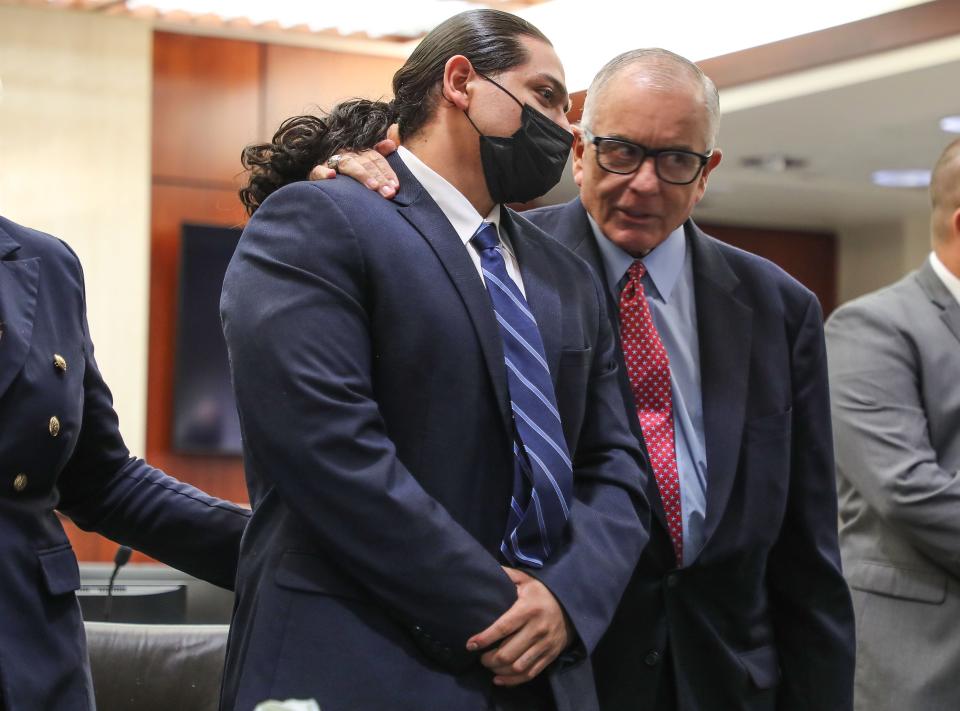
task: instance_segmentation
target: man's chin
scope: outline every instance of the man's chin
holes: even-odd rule
[[[658,221],[645,219],[642,224],[637,224],[632,221],[628,224],[621,222],[607,235],[611,241],[625,251],[636,257],[641,256],[647,253],[663,241],[664,237]]]

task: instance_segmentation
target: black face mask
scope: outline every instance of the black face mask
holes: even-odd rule
[[[481,161],[488,190],[495,203],[526,202],[543,195],[558,183],[562,175],[573,141],[572,134],[529,105],[523,104],[511,93],[498,83],[478,72],[480,76],[497,86],[522,107],[520,128],[510,137],[496,137],[483,135],[466,112],[466,116],[480,136]]]

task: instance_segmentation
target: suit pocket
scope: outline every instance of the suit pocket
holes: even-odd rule
[[[370,600],[370,595],[359,584],[347,578],[342,574],[333,570],[328,562],[316,555],[292,551],[287,551],[282,556],[274,578],[276,585],[287,589],[363,601]]]
[[[757,689],[769,689],[775,687],[780,678],[780,671],[777,651],[774,646],[769,645],[741,653],[738,656],[750,679]]]
[[[69,543],[47,549],[37,551],[42,574],[48,592],[52,595],[61,595],[73,592],[80,588],[80,575],[78,563],[72,548]]]
[[[561,349],[559,362],[561,368],[568,367],[582,367],[589,366],[592,359],[593,350],[590,346],[583,349]]]
[[[789,440],[792,428],[792,407],[785,411],[752,419],[745,424],[745,432],[746,438],[749,442],[756,443],[771,441]]]
[[[855,589],[895,598],[931,604],[942,604],[946,599],[948,580],[947,575],[938,571],[898,567],[885,563],[865,561],[856,561],[846,573],[850,586]]]

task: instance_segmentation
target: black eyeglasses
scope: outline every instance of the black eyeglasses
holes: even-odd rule
[[[659,179],[667,183],[678,185],[686,185],[696,180],[712,154],[702,154],[690,151],[675,149],[651,149],[639,144],[617,138],[593,136],[589,131],[584,130],[585,136],[595,148],[597,164],[605,171],[617,174],[628,175],[637,171],[648,157],[654,160],[655,172]]]

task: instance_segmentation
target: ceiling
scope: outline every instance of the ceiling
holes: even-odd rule
[[[883,188],[871,184],[871,172],[882,169],[930,168],[946,145],[960,135],[944,133],[938,126],[943,115],[960,114],[960,93],[956,89],[960,75],[960,36],[754,84],[721,90],[722,119],[719,141],[724,160],[710,178],[707,194],[694,215],[705,222],[836,231],[849,226],[891,224],[923,217],[928,213],[927,190]],[[797,171],[770,172],[742,167],[742,158],[757,155],[784,155],[804,161],[805,167]],[[568,199],[577,193],[569,173],[548,198],[551,202]]]
[[[946,145],[960,135],[944,133],[939,127],[941,117],[960,113],[960,93],[956,89],[960,75],[960,42],[952,40],[850,63],[840,86],[831,86],[831,72],[835,79],[839,68],[819,73],[821,82],[814,81],[794,96],[737,108],[734,103],[745,87],[721,92],[721,106],[729,98],[735,106],[723,114],[720,139],[725,158],[713,176],[698,216],[712,221],[838,229],[847,225],[895,222],[928,212],[927,190],[883,188],[871,185],[871,173],[881,169],[930,168]],[[784,154],[804,160],[808,166],[795,172],[772,173],[742,168],[740,159],[755,154]],[[927,49],[928,65],[912,68],[910,59]],[[798,77],[787,77],[767,87],[774,94],[775,85],[802,84]],[[887,68],[881,76],[868,76],[881,63]]]

